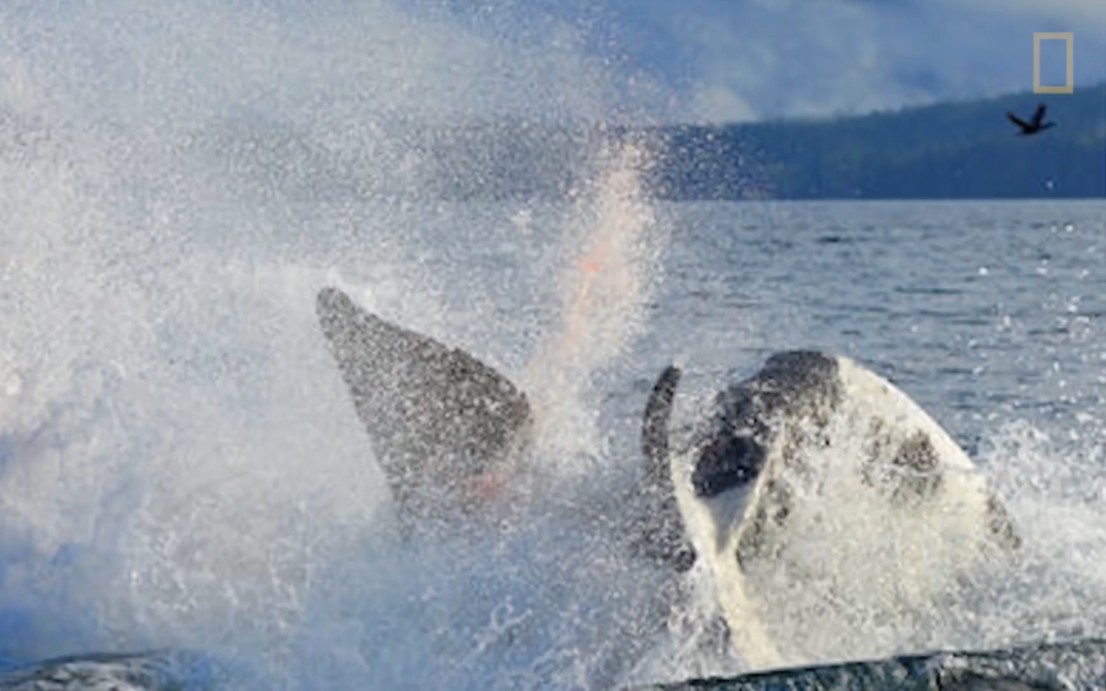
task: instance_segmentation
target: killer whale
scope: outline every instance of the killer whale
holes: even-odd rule
[[[773,354],[756,374],[719,391],[707,416],[694,422],[680,445],[670,442],[667,431],[680,370],[670,366],[659,377],[647,405],[642,434],[647,462],[655,475],[666,461],[675,502],[653,504],[667,514],[652,521],[659,531],[658,544],[668,546],[666,556],[683,563],[706,560],[734,646],[753,667],[771,667],[809,659],[845,659],[873,654],[839,640],[811,643],[803,650],[787,651],[781,641],[802,640],[803,630],[773,635],[772,626],[786,620],[788,612],[815,603],[843,622],[882,609],[906,614],[943,595],[990,555],[1001,558],[1018,550],[1021,541],[1008,514],[967,455],[935,421],[893,384],[849,358],[812,351],[792,351]],[[852,557],[828,561],[824,550],[795,548],[805,537],[835,534],[824,526],[836,524],[863,536],[865,543]],[[890,575],[880,570],[886,562],[899,570]],[[781,583],[780,572],[797,575]],[[803,587],[783,593],[800,579]],[[836,545],[833,551],[848,550],[850,545]]]
[[[836,611],[844,620],[875,608],[904,613],[938,596],[982,555],[1017,551],[1018,537],[1009,516],[966,454],[930,416],[895,386],[849,358],[812,351],[793,351],[773,354],[758,372],[718,393],[708,414],[687,425],[672,425],[680,370],[669,366],[658,377],[644,409],[641,441],[644,460],[640,484],[628,492],[627,520],[614,523],[631,552],[682,572],[704,563],[709,570],[732,647],[754,668],[777,666],[796,660],[833,659],[882,653],[864,648],[788,650],[778,630],[778,623],[758,613],[776,605],[773,615],[787,612],[788,602],[765,605],[770,590],[786,598],[798,579],[812,574],[847,592],[826,595],[847,602]],[[337,288],[324,288],[316,301],[318,319],[399,506],[401,524],[411,529],[478,513],[472,490],[488,478],[507,474],[532,441],[533,417],[526,395],[496,370],[463,351],[397,326],[365,311]],[[913,561],[892,577],[893,587],[882,586],[886,574],[867,573],[864,558],[827,565],[793,550],[798,541],[818,521],[834,524],[846,513],[829,501],[815,501],[843,488],[854,495],[837,499],[872,508],[872,518],[888,528],[868,535],[873,552]],[[909,532],[926,536],[917,554],[906,553],[898,543]],[[821,507],[822,516],[806,515],[807,504]],[[850,592],[850,581],[874,586]]]
[[[328,286],[316,295],[316,316],[362,425],[366,430],[395,502],[400,528],[405,533],[436,531],[479,519],[488,506],[487,493],[514,473],[533,442],[534,422],[529,399],[505,375],[464,351],[392,323],[361,308],[344,291]],[[676,505],[665,459],[654,439],[648,451],[655,455],[642,482],[627,495],[630,517],[622,523],[630,536],[631,549],[636,553],[685,571],[694,562],[676,525],[667,525]],[[665,400],[656,397],[651,401],[659,430],[667,423]]]

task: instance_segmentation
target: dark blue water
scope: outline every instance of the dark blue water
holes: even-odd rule
[[[920,203],[833,203],[742,205],[682,205],[664,209],[674,228],[665,291],[672,303],[657,318],[702,346],[712,339],[718,349],[695,354],[718,372],[735,365],[734,346],[758,355],[785,347],[817,347],[850,354],[878,367],[960,433],[985,420],[1017,419],[1062,424],[1103,417],[1103,317],[1106,312],[1106,210],[1101,203],[996,202]],[[743,343],[733,338],[703,339],[711,329],[743,334]],[[687,340],[667,346],[677,353]]]

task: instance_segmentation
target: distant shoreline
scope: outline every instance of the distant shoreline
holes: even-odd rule
[[[887,112],[820,120],[803,120],[721,125],[673,125],[646,130],[646,138],[657,140],[659,155],[648,178],[650,192],[656,197],[675,200],[774,199],[804,200],[831,199],[1106,199],[1106,84],[1079,89],[1073,95],[1049,96],[1027,92],[971,101],[941,103]],[[1019,137],[1006,118],[1006,111],[1030,112],[1038,102],[1045,102],[1058,127],[1033,137]]]

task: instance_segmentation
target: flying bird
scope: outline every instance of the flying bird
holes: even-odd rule
[[[1007,111],[1007,118],[1021,129],[1017,134],[1023,136],[1033,135],[1038,133],[1045,129],[1055,126],[1055,122],[1043,122],[1046,110],[1046,104],[1040,103],[1033,115],[1031,120],[1027,122],[1011,112]]]

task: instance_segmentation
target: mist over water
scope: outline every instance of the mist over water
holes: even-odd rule
[[[569,518],[565,498],[604,462],[592,374],[618,358],[642,325],[663,237],[637,187],[636,172],[648,163],[645,148],[581,148],[579,180],[567,203],[480,207],[442,200],[433,152],[419,146],[424,128],[527,119],[550,124],[602,121],[602,67],[572,53],[569,25],[542,45],[492,40],[432,12],[412,13],[392,4],[150,6],[110,1],[92,6],[13,5],[0,11],[0,164],[4,257],[0,278],[0,463],[0,657],[15,662],[88,651],[191,648],[241,669],[262,688],[397,686],[584,686],[610,683],[629,668],[641,646],[622,644],[650,590],[625,578],[624,555],[603,544],[596,516]],[[323,285],[339,285],[388,318],[464,347],[521,378],[552,421],[534,463],[545,478],[538,506],[499,533],[472,541],[396,545],[387,490],[316,323],[313,296]],[[477,179],[489,170],[446,172]]]
[[[520,27],[474,27],[424,5],[413,11],[397,4],[192,3],[173,7],[116,1],[82,6],[11,4],[0,10],[0,442],[0,658],[16,663],[69,653],[167,648],[197,649],[240,672],[241,685],[262,688],[590,688],[740,670],[741,661],[712,642],[713,607],[699,571],[675,586],[669,573],[635,562],[610,537],[637,469],[640,414],[652,377],[673,358],[688,364],[690,397],[750,371],[771,350],[799,346],[829,347],[883,368],[974,452],[1025,532],[1026,563],[1005,580],[980,585],[978,636],[953,640],[979,645],[1106,629],[1089,611],[1106,599],[1102,578],[1103,409],[1100,215],[1037,208],[972,211],[1017,233],[1017,253],[944,245],[961,212],[912,208],[910,220],[858,208],[814,218],[808,207],[656,206],[642,195],[637,174],[649,166],[649,146],[582,139],[570,153],[577,175],[560,198],[464,203],[437,192],[492,171],[443,169],[424,139],[426,128],[475,122],[592,123],[633,111],[634,103],[606,103],[615,74],[577,49],[572,25],[536,14]],[[313,314],[315,293],[336,284],[381,316],[467,350],[509,375],[527,391],[543,423],[525,476],[497,531],[457,538],[397,542],[388,492]],[[901,272],[906,243],[928,248],[920,257],[1007,257],[954,269],[965,303],[919,292],[944,266]],[[666,609],[673,587],[685,594],[677,611]]]

